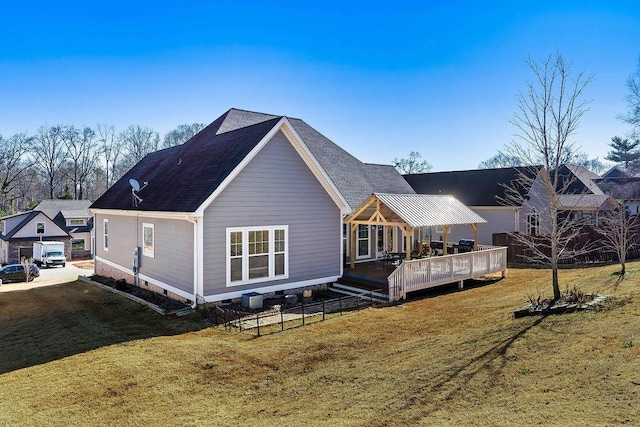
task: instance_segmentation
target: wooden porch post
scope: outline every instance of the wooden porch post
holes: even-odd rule
[[[474,242],[473,251],[477,251],[478,249],[478,225],[476,224],[470,224],[471,227],[474,233]]]
[[[447,248],[448,238],[448,234],[450,230],[451,225],[444,225],[442,226],[443,232],[443,255],[447,255],[448,253]]]
[[[356,234],[357,226],[352,222],[348,225],[350,225],[350,267],[351,269],[355,268],[355,254]]]
[[[412,260],[411,259],[411,236],[413,232],[413,229],[407,226],[406,225],[405,230],[406,251],[405,258],[408,261]]]

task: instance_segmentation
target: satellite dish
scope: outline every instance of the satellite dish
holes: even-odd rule
[[[131,178],[133,179],[129,179],[129,183],[135,192],[136,191],[140,191],[140,186],[139,182],[135,179]]]

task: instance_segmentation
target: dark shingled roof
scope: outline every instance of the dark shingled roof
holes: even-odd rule
[[[94,208],[151,211],[184,212],[194,212],[274,126],[279,121],[278,117],[260,123],[218,134],[218,132],[228,113],[226,113],[182,145],[165,149],[149,154],[131,169],[94,203],[90,206]],[[132,178],[149,184],[137,193],[143,201],[133,208],[131,189],[128,180]]]
[[[487,169],[413,174],[404,175],[405,179],[418,194],[451,195],[467,206],[499,206],[503,205],[499,200],[505,198],[505,185],[511,186],[522,172],[528,176],[534,176],[534,169],[526,167],[510,167],[508,168]],[[522,194],[526,194],[527,189],[522,188]]]
[[[356,209],[374,193],[413,194],[415,193],[393,166],[365,164],[334,143],[305,122],[299,119],[290,119],[293,127],[330,178],[352,209]]]
[[[148,155],[128,172],[90,207],[94,208],[151,211],[182,212],[194,212],[277,123],[284,116],[279,116],[234,109],[230,109],[183,145],[155,152]],[[289,118],[290,123],[352,209],[356,208],[375,192],[398,193],[415,193],[398,172],[391,166],[364,164],[341,148],[300,119]],[[132,177],[142,183],[148,181],[149,185],[137,193],[144,200],[134,209],[129,181]]]

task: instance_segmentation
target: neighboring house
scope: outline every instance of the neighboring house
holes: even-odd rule
[[[640,177],[618,165],[613,167],[599,178],[596,182],[598,186],[606,194],[611,196],[615,199],[622,202],[626,205],[627,210],[630,215],[636,215],[640,214]]]
[[[598,212],[614,208],[617,204],[613,198],[605,194],[596,182],[601,178],[584,167],[564,164],[560,167],[558,185],[560,215],[568,215],[587,224],[598,225]],[[548,197],[539,175],[533,183],[527,195],[527,199],[522,208],[520,228],[521,232],[531,235],[547,235],[550,226],[548,214]]]
[[[31,258],[33,255],[33,243],[37,241],[61,241],[65,243],[65,256],[70,259],[71,253],[71,237],[65,230],[60,227],[42,211],[32,211],[4,217],[0,219],[2,226],[0,237],[0,261],[2,264],[19,263],[24,258]]]
[[[536,168],[524,167],[505,168],[414,174],[403,176],[418,194],[450,194],[487,220],[487,224],[478,224],[479,244],[493,244],[493,234],[517,232],[536,235],[544,232],[544,218],[541,226],[541,214],[544,210],[546,196],[540,182],[540,177],[536,175]],[[558,192],[562,193],[561,200],[561,208],[565,213],[581,219],[593,217],[593,222],[597,221],[597,212],[603,209],[611,209],[616,203],[598,187],[599,176],[583,167],[571,165],[562,165],[559,172]],[[456,226],[451,228],[449,241],[470,237],[468,227]],[[508,203],[510,189],[515,189],[523,203]],[[441,240],[442,229],[432,228],[430,238]],[[519,179],[520,174],[525,174],[532,183],[529,188],[518,184],[524,181]]]
[[[520,231],[520,214],[521,206],[514,206],[506,204],[507,194],[506,186],[515,186],[521,173],[533,177],[531,168],[519,167],[503,168],[412,174],[404,175],[405,179],[418,194],[441,195],[451,195],[485,219],[486,223],[478,225],[478,239],[480,244],[489,245],[493,243],[493,234],[515,232]],[[469,227],[462,225],[452,226],[449,235],[449,241],[455,241],[465,238],[472,238]],[[425,236],[434,240],[442,240],[443,231],[441,227],[433,227],[429,230],[430,236]],[[528,189],[522,187],[521,191],[524,195]]]
[[[226,301],[254,291],[266,293],[326,284],[336,281],[342,274],[351,234],[343,222],[347,216],[364,203],[375,193],[416,194],[393,166],[362,163],[300,119],[231,109],[182,145],[151,153],[131,169],[90,207],[96,227],[95,269],[97,274],[124,279],[196,303]],[[358,249],[356,258],[360,261],[381,257],[380,248],[387,247],[402,251],[407,242],[398,226],[358,225],[356,235]]]
[[[88,200],[47,199],[40,202],[34,209],[43,212],[57,224],[61,228],[68,232],[72,238],[72,244],[71,259],[84,258],[89,258],[93,256],[94,239],[93,230],[93,219],[91,214],[88,210],[92,202]]]

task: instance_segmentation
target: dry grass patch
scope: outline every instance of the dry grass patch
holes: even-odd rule
[[[69,351],[69,357],[0,374],[0,425],[23,422],[80,425],[92,424],[143,425],[171,422],[180,425],[432,425],[511,425],[516,423],[562,425],[639,424],[640,378],[640,345],[634,344],[640,334],[639,263],[632,263],[628,277],[616,285],[615,266],[561,272],[561,283],[580,286],[587,292],[605,293],[615,297],[606,311],[513,320],[512,311],[526,302],[526,295],[539,288],[551,293],[548,270],[511,270],[507,279],[482,287],[407,302],[401,306],[365,310],[293,330],[258,338],[211,328],[175,335],[127,341],[87,351]]]

